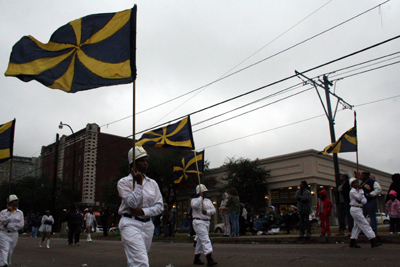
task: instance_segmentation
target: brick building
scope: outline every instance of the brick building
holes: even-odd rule
[[[88,206],[103,207],[100,188],[102,184],[106,183],[119,174],[119,169],[122,163],[125,159],[129,150],[132,146],[132,139],[130,139],[100,132],[100,127],[96,124],[87,124],[86,128],[80,130],[73,135],[63,136],[60,138],[58,148],[57,177],[62,180],[72,182],[74,151],[74,138],[76,151],[75,160],[75,192],[79,197],[76,199],[78,203]],[[42,146],[40,163],[41,174],[46,175],[50,180],[54,177],[56,142],[47,146]]]

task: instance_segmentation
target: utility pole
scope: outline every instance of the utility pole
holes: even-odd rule
[[[316,90],[329,122],[330,134],[332,143],[336,142],[335,131],[334,129],[336,113],[338,108],[339,103],[343,105],[344,109],[352,109],[353,106],[349,104],[335,94],[330,92],[330,88],[333,84],[329,81],[327,76],[324,74],[322,82],[318,77],[318,81],[315,81],[296,71],[295,70],[296,75],[302,80],[303,80],[304,84],[312,84]],[[336,188],[339,188],[340,182],[340,173],[339,168],[338,157],[337,153],[333,153],[333,159],[335,176]],[[337,102],[334,115],[332,113],[332,108],[330,98],[330,94],[337,98]],[[326,102],[326,108],[324,103],[318,90],[318,86],[325,90]],[[339,201],[339,198],[336,199]]]

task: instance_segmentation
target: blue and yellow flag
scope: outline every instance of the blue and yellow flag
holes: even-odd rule
[[[43,44],[31,36],[25,36],[13,46],[8,67],[5,76],[14,76],[25,82],[35,80],[52,89],[60,89],[66,92],[72,93],[104,86],[131,83],[136,77],[135,55],[136,37],[136,5],[134,8],[120,12],[90,15],[70,22],[55,31],[47,44]]]
[[[144,133],[140,139],[136,142],[136,146],[150,146],[168,148],[172,148],[190,150],[194,150],[194,143],[191,125],[190,116],[189,116],[176,123],[151,131]]]
[[[339,138],[336,142],[329,145],[329,146],[325,147],[324,151],[320,152],[322,154],[338,153],[347,152],[357,152],[357,134],[356,127],[354,127],[350,129]]]
[[[202,174],[204,171],[204,152],[206,151],[202,150],[204,151],[196,153],[196,158],[194,154],[194,153],[186,156],[181,160],[181,164],[178,166],[174,166],[173,171],[174,184],[175,183],[180,183],[183,179],[187,180],[189,174]],[[196,166],[196,162],[197,160],[197,164]]]
[[[16,120],[14,118],[14,120],[1,125],[0,126],[0,164],[6,161],[7,161],[13,157],[13,146],[14,138],[15,124]]]

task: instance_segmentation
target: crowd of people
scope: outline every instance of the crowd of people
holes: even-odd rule
[[[148,256],[153,236],[161,236],[160,226],[163,225],[165,237],[174,238],[177,212],[173,206],[165,205],[159,188],[155,181],[146,176],[148,154],[141,146],[130,149],[128,155],[130,174],[119,180],[117,188],[121,199],[121,204],[118,212],[121,216],[119,223],[119,229],[127,260],[128,266],[149,266]],[[298,206],[292,205],[286,214],[278,213],[273,205],[268,207],[268,211],[260,220],[254,221],[254,214],[241,203],[237,189],[232,188],[222,194],[222,199],[219,208],[224,226],[224,236],[235,237],[246,234],[247,228],[256,233],[272,227],[278,225],[278,221],[285,223],[287,234],[295,227],[299,228],[300,238],[311,236],[310,218],[311,208],[311,194],[307,181],[301,181],[295,196]],[[341,184],[338,188],[339,197],[338,201],[339,231],[336,235],[345,235],[346,227],[350,238],[350,248],[360,248],[356,241],[362,232],[371,242],[371,247],[377,247],[383,245],[377,242],[377,225],[375,212],[378,204],[377,199],[382,190],[378,182],[371,178],[369,172],[355,173],[356,178],[352,178],[346,173],[341,174]],[[189,235],[194,236],[194,265],[205,265],[201,260],[201,255],[205,255],[207,262],[207,266],[217,265],[213,258],[213,248],[209,236],[211,217],[216,214],[216,210],[211,200],[207,198],[208,189],[201,183],[196,188],[196,194],[188,201],[187,220],[189,229]],[[7,208],[0,212],[0,266],[11,266],[11,257],[18,240],[18,231],[24,228],[24,219],[23,212],[18,209],[19,198],[15,195],[10,195],[7,202]],[[97,225],[97,219],[92,208],[87,208],[85,216],[74,203],[65,214],[62,220],[68,224],[68,245],[79,245],[79,236],[83,228],[87,230],[87,241],[92,242],[91,235]],[[385,205],[385,211],[390,217],[390,234],[400,234],[400,174],[394,174]],[[50,237],[55,220],[48,209],[44,215],[34,214],[30,216],[31,237],[37,238],[39,231],[43,234],[38,246],[42,247],[47,238],[46,248],[50,248]],[[316,215],[321,221],[321,236],[331,236],[331,231],[329,221],[333,205],[325,190],[321,190],[318,194]],[[101,212],[100,218],[105,229],[104,234],[107,235],[107,221],[110,215],[107,209]],[[367,221],[366,216],[370,217],[370,222]]]

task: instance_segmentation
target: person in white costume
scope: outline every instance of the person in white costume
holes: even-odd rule
[[[2,210],[0,213],[0,266],[11,266],[11,259],[13,251],[17,244],[18,240],[18,230],[22,229],[24,225],[24,216],[22,211],[18,209],[19,200],[16,195],[11,194],[8,199],[7,209]]]
[[[206,193],[208,190],[202,183],[196,187],[196,197],[191,200],[191,204],[193,211],[193,227],[196,233],[195,242],[195,252],[194,265],[205,265],[200,259],[200,255],[202,254],[206,255],[207,261],[207,266],[212,266],[217,264],[212,257],[213,250],[209,235],[210,220],[211,216],[215,214],[216,210],[213,204],[209,199],[205,198]]]
[[[364,192],[356,178],[351,178],[349,181],[350,187],[352,188],[349,194],[350,196],[350,213],[354,220],[354,225],[350,239],[350,248],[359,248],[361,247],[355,243],[361,231],[365,234],[370,241],[372,248],[377,247],[383,245],[376,242],[376,236],[370,225],[366,219],[363,214],[363,205],[367,203],[367,200],[364,195]]]
[[[93,208],[89,208],[89,212],[86,213],[85,216],[84,220],[86,221],[87,235],[87,241],[92,243],[91,234],[93,232],[92,228],[93,229],[96,223],[97,226],[97,222],[95,216],[95,215],[93,212]]]
[[[146,151],[141,146],[137,146],[129,151],[128,156],[130,171],[129,175],[119,180],[117,187],[119,195],[122,199],[118,212],[121,216],[119,227],[121,233],[121,237],[124,247],[128,265],[138,267],[149,266],[148,253],[150,249],[154,230],[154,225],[150,218],[163,212],[163,199],[157,183],[145,175],[147,171],[148,165],[147,160],[148,156]]]
[[[45,210],[46,214],[42,216],[41,223],[41,225],[39,229],[39,232],[42,232],[42,239],[39,244],[39,247],[42,247],[42,244],[46,238],[47,236],[47,247],[49,250],[50,246],[50,235],[52,230],[52,226],[54,223],[54,219],[52,215],[50,215],[50,210]]]

